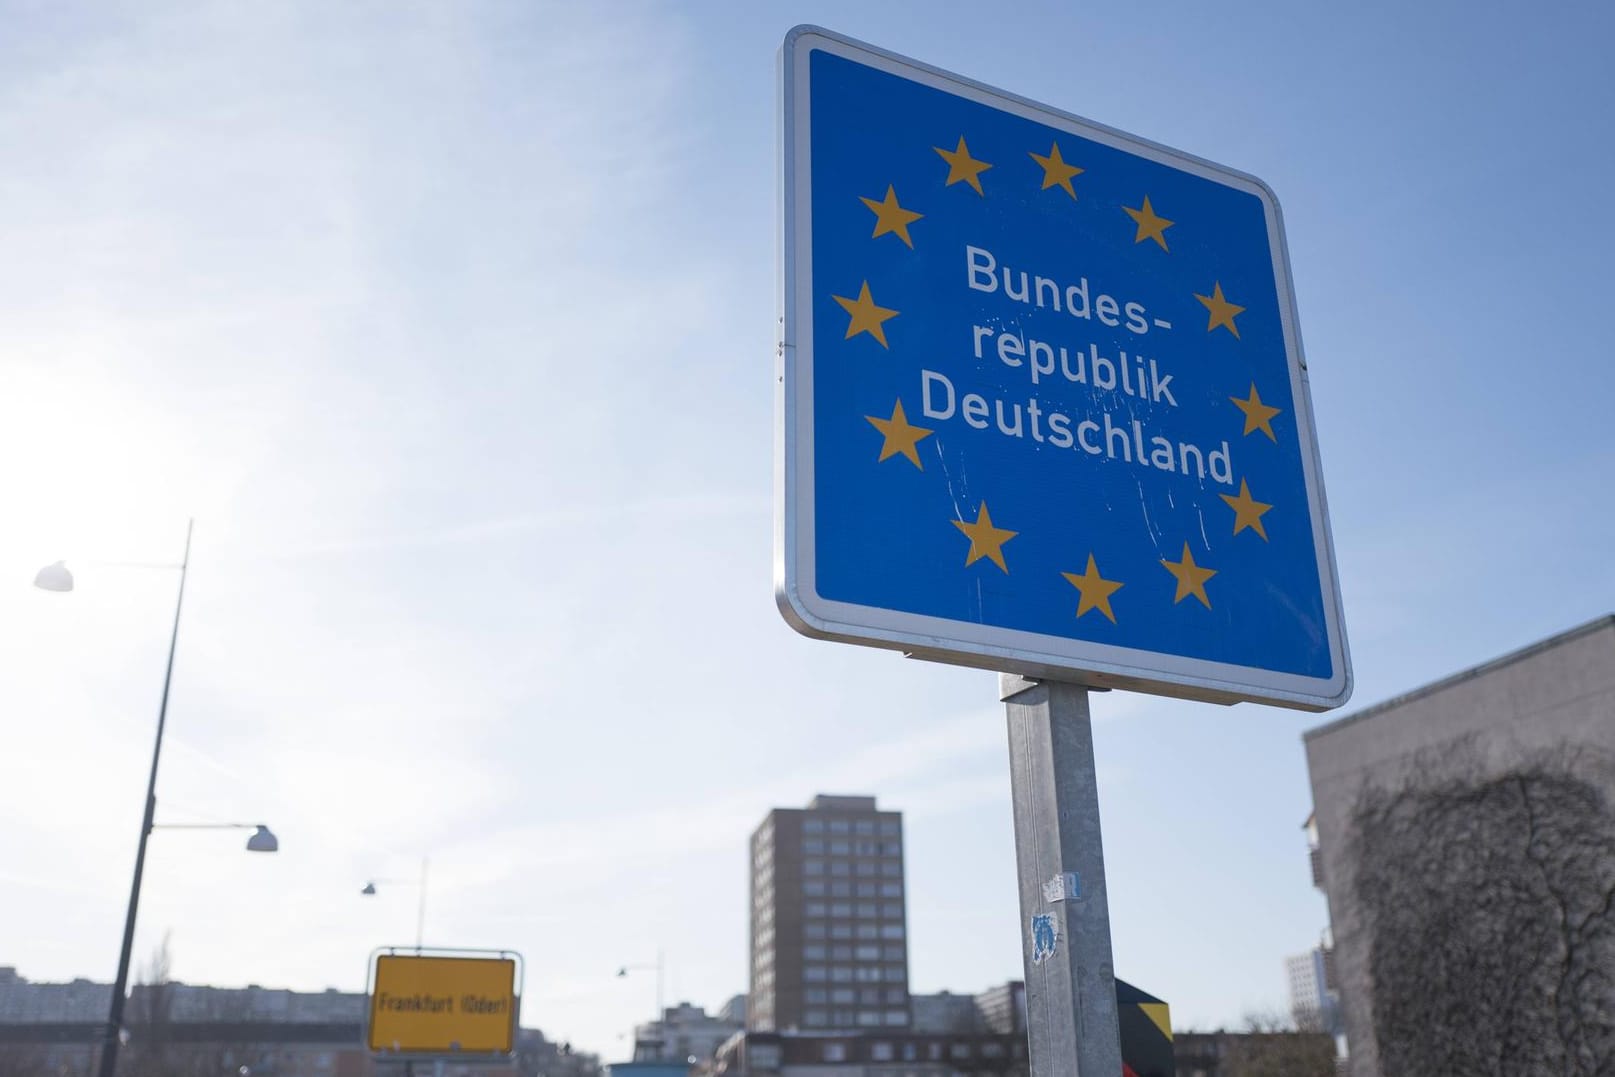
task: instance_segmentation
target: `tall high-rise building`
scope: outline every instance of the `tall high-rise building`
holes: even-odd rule
[[[804,809],[773,809],[751,838],[751,956],[748,1028],[757,1031],[842,1031],[879,1028],[907,1028],[910,1024],[905,886],[901,813],[877,810],[875,797],[820,795]]]

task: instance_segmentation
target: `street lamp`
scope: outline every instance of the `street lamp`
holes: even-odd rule
[[[375,896],[378,892],[376,884],[391,885],[413,886],[418,889],[416,951],[422,950],[426,905],[429,858],[423,857],[419,876],[416,880],[402,879],[369,879],[359,893],[363,896]]]
[[[255,832],[248,837],[245,848],[251,852],[273,853],[278,851],[278,837],[264,824],[230,823],[218,823],[216,824],[153,824],[153,829],[250,829]]]
[[[127,983],[148,838],[152,829],[156,802],[155,789],[168,703],[194,523],[192,519],[188,524],[183,559],[176,567],[180,575],[144,807],[116,977],[113,985],[107,1026],[102,1031],[102,1047],[98,1071],[99,1077],[114,1077],[119,1046]],[[38,571],[34,585],[47,591],[70,592],[74,585],[73,577],[63,561],[58,561]]]
[[[638,971],[655,970],[657,977],[657,1000],[656,1021],[661,1022],[665,1018],[663,989],[664,977],[664,969],[663,952],[659,949],[654,964],[625,965],[620,967],[615,975],[619,978],[626,978],[630,972]]]

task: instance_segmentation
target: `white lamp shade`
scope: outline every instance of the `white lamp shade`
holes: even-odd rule
[[[41,589],[54,592],[71,592],[74,587],[74,578],[62,560],[40,569],[36,575],[34,585]]]

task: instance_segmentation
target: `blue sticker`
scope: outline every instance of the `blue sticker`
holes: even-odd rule
[[[1032,917],[1031,927],[1033,946],[1032,958],[1034,965],[1040,965],[1046,960],[1054,956],[1057,948],[1058,935],[1056,923],[1052,914],[1037,914]]]

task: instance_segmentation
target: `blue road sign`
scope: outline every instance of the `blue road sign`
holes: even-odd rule
[[[1257,179],[812,28],[797,28],[782,47],[783,161],[778,599],[788,622],[808,635],[904,650],[921,657],[1027,674],[1218,701],[1258,700],[1311,709],[1339,706],[1350,694],[1351,678],[1311,408],[1277,202]]]

